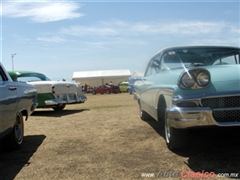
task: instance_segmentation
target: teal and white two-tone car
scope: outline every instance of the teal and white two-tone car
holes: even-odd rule
[[[62,81],[51,81],[48,77],[41,73],[29,71],[8,71],[8,73],[11,77],[13,81],[26,83],[34,85],[36,87],[38,95],[38,104],[37,108],[51,108],[55,110],[56,111],[60,111],[64,109],[67,104],[75,104],[84,103],[87,99],[87,97],[83,94],[82,89],[82,85],[71,82],[60,80]]]
[[[160,122],[164,125],[166,143],[169,149],[178,149],[186,146],[187,138],[187,129],[194,127],[221,126],[221,127],[240,126],[240,47],[216,46],[183,46],[179,47],[173,47],[165,48],[156,53],[151,59],[148,64],[144,76],[136,80],[134,84],[135,95],[134,96],[138,103],[140,111],[140,117],[144,120],[152,118]]]

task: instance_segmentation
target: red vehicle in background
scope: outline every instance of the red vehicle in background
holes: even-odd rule
[[[107,93],[105,94],[115,93],[119,93],[120,91],[119,87],[118,86],[110,85],[102,85],[98,87],[94,87],[92,91],[92,94],[95,95],[98,93],[102,94]]]

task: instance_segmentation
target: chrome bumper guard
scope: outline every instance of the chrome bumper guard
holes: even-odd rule
[[[84,103],[87,99],[88,98],[84,95],[78,95],[77,93],[75,94],[74,95],[74,96],[68,94],[64,96],[66,97],[62,98],[58,98],[44,101],[46,105],[51,105],[66,104],[73,104]]]
[[[175,107],[169,108],[167,110],[167,117],[169,125],[173,127],[182,129],[187,128],[193,127],[210,126],[221,126],[225,127],[230,126],[240,126],[240,122],[216,122],[213,117],[212,114],[212,109],[207,107],[186,108],[182,108],[174,106]]]

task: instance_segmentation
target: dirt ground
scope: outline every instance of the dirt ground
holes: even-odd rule
[[[55,112],[50,109],[37,109],[25,124],[25,137],[23,146],[19,151],[9,152],[0,151],[0,180],[6,180],[16,179],[18,180],[39,179],[43,180],[54,179],[62,179],[66,180],[81,179],[115,180],[120,179],[124,180],[137,179],[143,180],[148,179],[160,179],[164,178],[175,179],[199,179],[197,175],[211,172],[215,175],[213,179],[230,179],[228,178],[221,178],[218,176],[227,176],[227,173],[239,173],[239,174],[228,174],[240,177],[240,130],[239,128],[212,129],[195,129],[189,131],[188,146],[186,149],[174,152],[167,149],[164,137],[163,130],[156,121],[145,122],[139,119],[137,102],[133,99],[133,95],[125,93],[119,94],[101,95],[99,94],[95,95],[87,94],[88,99],[84,104],[72,105],[66,106],[65,110],[61,112]]]

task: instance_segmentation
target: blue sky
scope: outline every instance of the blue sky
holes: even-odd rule
[[[159,50],[167,46],[188,45],[217,45],[240,46],[240,1],[146,1],[40,1],[13,1],[1,0],[1,61],[7,70],[12,70],[12,54],[17,53],[14,57],[14,70],[30,70],[44,73],[53,80],[72,79],[73,72],[79,71],[110,70],[129,69],[132,73],[135,71],[143,72],[150,58]]]

